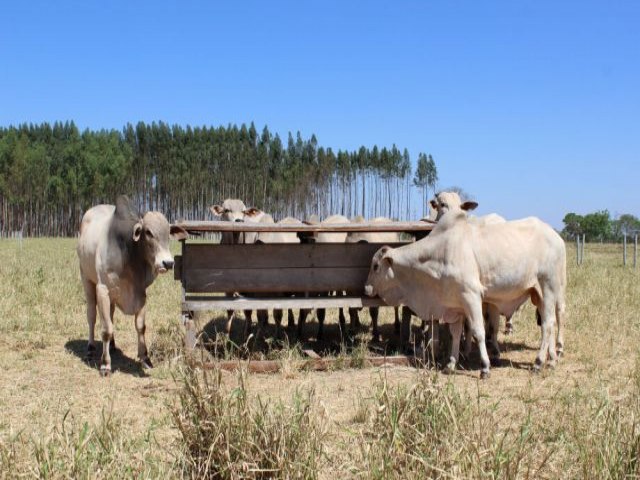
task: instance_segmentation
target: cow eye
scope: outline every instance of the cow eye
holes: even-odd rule
[[[232,211],[229,209],[225,209],[224,212],[226,214],[230,213]]]
[[[378,264],[374,264],[373,268],[374,272],[378,272],[380,267],[380,265]]]
[[[153,235],[151,231],[147,230],[146,231],[146,236],[151,239],[152,237],[153,239]]]

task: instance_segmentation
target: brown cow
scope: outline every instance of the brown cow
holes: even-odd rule
[[[98,205],[88,210],[83,216],[77,249],[83,286],[87,303],[87,317],[89,329],[88,357],[95,353],[94,334],[97,310],[101,315],[103,347],[100,370],[101,375],[106,376],[111,373],[110,347],[113,337],[113,316],[116,306],[125,314],[135,316],[135,324],[138,335],[138,357],[146,369],[152,367],[145,341],[145,313],[146,291],[159,273],[164,273],[173,267],[174,261],[169,249],[169,238],[184,239],[188,235],[182,228],[170,225],[161,212],[148,212],[142,217],[134,210],[126,196],[119,196],[115,205]]]

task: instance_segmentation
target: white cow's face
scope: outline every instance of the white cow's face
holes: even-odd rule
[[[187,237],[187,233],[180,227],[174,225],[170,225],[164,215],[159,212],[147,212],[141,221],[134,226],[134,241],[139,242],[142,246],[145,258],[148,264],[152,265],[155,273],[165,273],[174,266],[174,259],[169,249],[169,243],[170,237],[180,240]]]
[[[399,282],[397,280],[394,270],[394,266],[393,249],[387,246],[383,246],[373,257],[368,277],[365,286],[365,294],[371,297],[378,296],[391,305],[396,305],[402,302]]]
[[[242,222],[245,218],[245,212],[247,209],[243,201],[236,199],[227,199],[220,205],[215,205],[209,208],[215,216],[219,216],[222,221],[237,222]]]
[[[463,202],[457,192],[448,192],[444,191],[437,194],[430,202],[431,210],[436,212],[435,221],[439,220],[446,213],[450,211],[461,211],[459,210],[468,211],[473,210],[478,206],[478,202],[468,201]]]

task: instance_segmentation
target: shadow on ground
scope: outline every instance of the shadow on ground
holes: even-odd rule
[[[147,373],[140,363],[136,359],[129,357],[123,353],[120,349],[116,347],[111,352],[112,371],[126,373],[138,377],[146,377]],[[102,353],[102,342],[96,342],[96,349],[91,358],[87,359],[87,340],[76,339],[66,342],[65,349],[74,355],[84,363],[96,369],[96,372],[99,372],[99,366]]]

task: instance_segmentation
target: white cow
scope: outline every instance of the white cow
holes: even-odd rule
[[[531,299],[540,314],[542,335],[540,347],[535,363],[535,369],[539,370],[549,357],[551,366],[556,365],[557,355],[554,332],[558,323],[557,348],[560,353],[563,349],[563,318],[565,306],[566,274],[566,255],[564,242],[550,226],[533,217],[518,221],[484,225],[479,225],[469,220],[465,211],[461,210],[444,215],[428,237],[415,243],[395,249],[383,247],[374,256],[365,290],[369,296],[378,295],[389,304],[405,304],[423,319],[439,318],[450,324],[452,335],[452,348],[447,370],[454,371],[458,358],[463,319],[467,318],[470,330],[479,345],[482,364],[481,378],[489,377],[490,365],[485,344],[483,303],[499,314],[510,316],[526,299]]]
[[[243,201],[238,199],[225,199],[221,205],[214,205],[210,207],[210,212],[222,221],[237,222],[259,222],[265,214],[263,211],[254,207],[247,208]],[[242,244],[250,244],[255,243],[257,236],[257,232],[223,232],[221,238],[221,244],[227,245]],[[245,326],[245,337],[247,336],[251,326],[251,322],[252,310],[245,310],[244,312],[246,321]],[[233,318],[233,310],[227,310],[227,322],[225,328],[226,333],[230,334]],[[229,292],[227,296],[231,296],[237,292]]]

